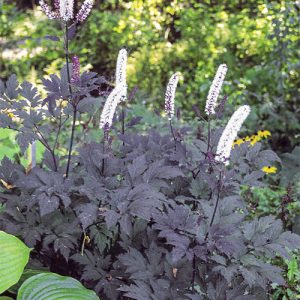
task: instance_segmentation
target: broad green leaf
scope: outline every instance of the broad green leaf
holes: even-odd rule
[[[17,300],[53,300],[57,299],[72,300],[99,300],[96,294],[92,291],[87,289],[78,281],[70,277],[63,276],[53,273],[43,273],[31,277],[24,282],[20,288],[18,293]]]
[[[5,296],[0,296],[0,300],[13,300],[13,298]]]
[[[0,230],[0,279],[1,277],[0,284],[0,294],[6,290],[13,285],[18,282],[29,259],[30,248],[29,248],[22,242],[14,236],[6,233]]]
[[[40,270],[29,269],[25,269],[19,281],[14,285],[8,289],[9,292],[14,294],[18,294],[17,293],[20,287],[23,283],[25,281],[29,278],[35,275],[43,273],[49,273],[48,271]],[[1,300],[1,297],[0,299]]]

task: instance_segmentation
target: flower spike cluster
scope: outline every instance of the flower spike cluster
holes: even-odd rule
[[[111,127],[114,115],[116,109],[118,104],[122,101],[123,96],[126,91],[123,90],[125,89],[124,85],[117,85],[112,91],[108,97],[105,103],[100,119],[100,126],[98,126],[106,131]]]
[[[53,5],[55,10],[53,11],[49,5],[43,0],[40,0],[39,3],[43,12],[44,12],[49,19],[60,19],[66,22],[67,22],[74,19],[74,0],[54,0]],[[93,4],[94,0],[85,0],[82,5],[75,18],[77,22],[82,22],[87,18],[91,11]]]
[[[227,72],[227,68],[226,64],[221,64],[218,69],[211,86],[208,95],[206,103],[205,111],[207,115],[210,115],[215,114],[215,109],[217,105],[218,96],[219,96],[223,83],[225,77]]]
[[[176,73],[172,75],[167,85],[165,96],[165,110],[169,120],[171,120],[174,115],[175,107],[174,103],[175,99],[175,95],[178,82],[179,78],[179,73]]]
[[[217,161],[222,162],[226,165],[228,165],[228,159],[229,159],[233,144],[242,125],[245,120],[248,116],[250,112],[250,108],[247,104],[243,106],[239,107],[234,113],[230,119],[223,132],[219,141],[217,148],[215,159]]]
[[[78,57],[77,56],[73,56],[72,59],[72,73],[71,80],[71,84],[78,84],[80,81],[80,62]]]

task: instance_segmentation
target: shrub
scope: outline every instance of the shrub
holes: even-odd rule
[[[18,131],[16,138],[23,152],[38,140],[46,149],[40,165],[33,159],[29,167],[25,168],[5,157],[1,162],[0,173],[2,188],[0,199],[3,206],[0,216],[0,227],[7,232],[20,236],[32,250],[29,266],[45,266],[51,271],[81,279],[86,287],[94,289],[102,299],[267,299],[272,284],[285,285],[281,269],[271,263],[273,258],[290,258],[289,251],[300,247],[300,236],[282,229],[282,221],[271,216],[257,218],[249,214],[247,204],[241,195],[242,187],[263,186],[264,168],[280,161],[275,152],[263,149],[260,142],[235,145],[233,140],[250,111],[248,106],[243,106],[235,112],[224,130],[219,125],[226,99],[217,106],[217,100],[225,74],[219,70],[211,88],[207,104],[207,115],[200,125],[201,131],[177,123],[174,119],[174,101],[178,74],[172,78],[168,85],[166,95],[166,111],[169,121],[144,133],[137,128],[143,118],[139,116],[130,119],[126,116],[132,93],[127,98],[126,71],[126,56],[120,55],[117,63],[116,84],[109,83],[95,73],[84,71],[81,75],[78,58],[73,58],[70,65],[68,47],[75,24],[70,19],[64,24],[66,64],[59,76],[53,75],[43,81],[46,97],[42,96],[30,82],[18,83],[16,76],[11,76],[6,83],[1,84],[1,109],[0,126]],[[102,103],[92,96],[112,86],[99,121],[93,124],[93,117]],[[95,141],[87,141],[85,134],[91,126],[97,134]],[[70,137],[68,147],[62,142],[67,132]],[[121,107],[119,115],[113,116],[118,103]]]

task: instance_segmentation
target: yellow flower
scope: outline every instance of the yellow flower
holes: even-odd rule
[[[257,135],[252,135],[250,140],[250,144],[253,146],[254,145],[261,140],[261,137]]]
[[[266,130],[259,130],[257,133],[258,136],[262,138],[266,138],[270,136],[271,136],[271,135],[270,131]]]
[[[250,136],[247,136],[243,139],[246,141],[251,141],[251,140]]]
[[[235,139],[233,146],[235,145],[239,145],[238,146],[242,144],[244,142],[243,139],[237,139],[236,141]]]
[[[7,115],[9,118],[13,118],[15,116],[12,112],[8,112],[10,113],[7,113]]]
[[[275,173],[277,172],[277,168],[274,166],[264,166],[261,170],[267,174],[271,173]]]

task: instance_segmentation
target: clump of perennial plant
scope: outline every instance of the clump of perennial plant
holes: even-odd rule
[[[22,157],[31,143],[44,147],[42,160],[32,160],[31,166],[23,166],[18,160],[2,159],[0,167],[0,229],[18,236],[32,249],[28,268],[41,268],[78,279],[88,288],[94,289],[101,300],[150,299],[165,300],[170,299],[195,300],[268,299],[273,287],[286,285],[283,271],[273,262],[289,258],[292,251],[300,248],[300,237],[294,233],[283,230],[282,221],[274,216],[253,217],[241,192],[245,187],[264,186],[265,167],[280,163],[278,156],[258,141],[251,147],[246,143],[234,147],[234,141],[250,111],[250,106],[244,105],[236,110],[223,131],[212,126],[218,96],[227,69],[225,65],[220,66],[209,93],[206,105],[207,120],[202,120],[200,126],[207,129],[207,133],[198,137],[190,127],[179,128],[181,139],[175,137],[172,125],[170,134],[158,124],[146,133],[134,128],[136,124],[143,121],[143,116],[132,120],[123,114],[121,125],[114,116],[121,101],[123,112],[130,109],[124,100],[127,94],[126,71],[127,52],[123,48],[119,53],[114,84],[93,72],[80,72],[79,58],[72,54],[72,65],[70,61],[68,26],[66,26],[64,44],[66,63],[59,76],[53,74],[42,80],[46,96],[42,96],[34,85],[26,81],[19,83],[14,75],[0,85],[0,127],[15,130]],[[174,74],[166,88],[165,107],[169,122],[174,116],[174,102],[178,75]],[[72,2],[54,1],[54,11],[43,8],[47,15],[65,20],[71,17]],[[108,87],[112,89],[104,104],[99,94]],[[101,110],[100,124],[96,113]],[[56,17],[61,8],[63,16]]]

